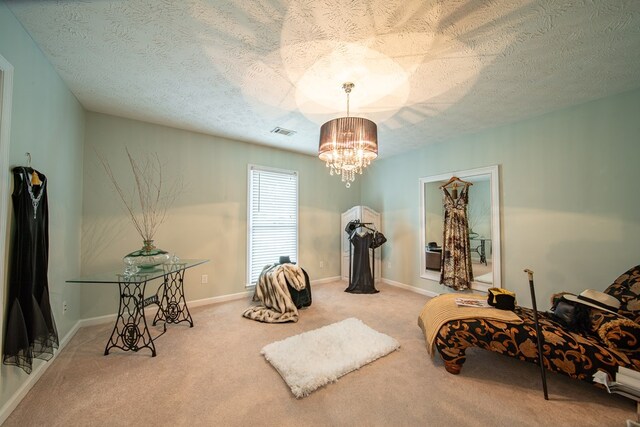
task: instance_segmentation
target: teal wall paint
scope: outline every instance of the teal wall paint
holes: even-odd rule
[[[10,165],[26,165],[25,151],[33,155],[32,165],[48,177],[49,223],[49,262],[48,275],[51,305],[61,340],[79,320],[80,304],[80,288],[74,285],[67,285],[64,281],[80,274],[80,250],[83,143],[84,139],[84,110],[59,77],[50,64],[4,3],[0,3],[0,53],[14,68],[14,78],[10,146]],[[0,369],[0,406],[4,405],[28,378],[19,368],[3,365]],[[62,301],[67,301],[69,309],[64,316],[62,312]],[[35,360],[34,369],[44,362]],[[6,285],[3,283],[3,290],[6,299]],[[1,203],[12,203],[9,199]]]
[[[175,253],[182,258],[207,258],[212,262],[189,271],[185,278],[185,291],[189,300],[193,300],[245,292],[247,248],[247,183],[248,163],[299,171],[299,262],[313,280],[340,276],[340,214],[358,202],[360,193],[359,181],[347,190],[338,177],[330,176],[325,165],[315,157],[97,113],[88,113],[85,154],[83,213],[83,271],[88,272],[111,267],[122,267],[122,256],[141,247],[142,242],[122,209],[121,204],[97,159],[96,150],[102,154],[125,183],[132,184],[130,169],[126,161],[125,146],[137,157],[144,153],[156,153],[165,164],[165,172],[170,177],[183,176],[184,191],[170,210],[166,221],[160,228],[155,240],[158,247]],[[117,307],[117,293],[115,289],[96,286],[87,289],[82,298],[83,318],[116,312]],[[201,274],[209,274],[209,284],[200,284]]]
[[[377,161],[371,167],[362,185],[362,203],[382,212],[384,231],[389,240],[383,248],[384,265],[383,277],[437,293],[450,291],[437,283],[420,278],[419,178],[444,173],[496,164],[500,165],[501,185],[502,260],[503,286],[517,291],[519,303],[530,305],[529,290],[524,268],[533,268],[540,307],[546,310],[551,293],[565,290],[578,293],[586,288],[604,290],[619,274],[640,263],[640,199],[637,188],[640,177],[640,152],[639,135],[640,89],[483,132],[424,147],[412,152]]]

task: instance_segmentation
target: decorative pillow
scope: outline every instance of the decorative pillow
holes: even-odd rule
[[[604,344],[612,348],[621,350],[632,351],[640,350],[640,325],[627,318],[621,317],[616,318],[618,319],[605,321],[601,324],[597,331],[598,335]]]
[[[618,313],[640,323],[640,264],[630,269],[618,277],[604,292],[617,298],[621,303]]]
[[[590,325],[589,329],[589,333],[595,336],[599,336],[598,332],[602,326],[606,325],[607,323],[615,321],[623,318],[623,316],[600,310],[592,309],[589,314]]]

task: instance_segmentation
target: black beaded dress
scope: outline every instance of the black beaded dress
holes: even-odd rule
[[[10,253],[9,285],[5,324],[5,336],[3,344],[3,364],[20,366],[26,373],[31,373],[33,357],[48,360],[53,356],[53,349],[58,347],[58,336],[49,300],[48,279],[48,217],[47,180],[44,175],[30,168],[17,167],[13,169],[14,183],[14,190],[12,195],[15,226]],[[32,184],[31,177],[34,172],[39,177],[40,185]]]
[[[357,293],[375,293],[379,292],[375,287],[371,271],[369,249],[373,242],[373,234],[368,232],[361,235],[357,232],[353,232],[349,239],[353,247],[352,276],[348,287],[344,292]]]

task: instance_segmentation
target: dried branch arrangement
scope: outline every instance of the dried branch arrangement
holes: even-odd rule
[[[104,157],[97,153],[99,159],[109,179],[113,185],[136,229],[147,245],[152,241],[159,227],[164,221],[168,210],[182,190],[181,181],[175,181],[167,188],[162,171],[162,165],[157,153],[145,156],[140,160],[136,160],[131,154],[127,147],[126,151],[134,179],[133,191],[129,195],[122,187],[108,162]]]
[[[488,225],[490,230],[490,218],[491,210],[489,205],[489,201],[483,200],[473,200],[473,202],[470,201],[467,207],[468,223],[470,233],[471,232],[477,232],[480,225],[484,224]]]

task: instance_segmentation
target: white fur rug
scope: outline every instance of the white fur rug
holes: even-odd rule
[[[337,381],[338,378],[397,349],[400,345],[394,338],[371,329],[360,320],[355,318],[349,318],[342,321],[294,336],[267,345],[260,351],[270,363],[275,367],[297,398],[305,397],[318,388],[328,383]]]

